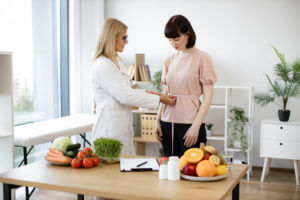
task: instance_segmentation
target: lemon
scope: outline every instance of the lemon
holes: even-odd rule
[[[218,165],[216,171],[216,175],[218,176],[226,174],[228,171],[227,166],[225,165]]]

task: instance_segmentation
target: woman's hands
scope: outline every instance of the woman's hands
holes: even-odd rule
[[[172,106],[175,105],[176,101],[176,97],[175,96],[171,96],[166,94],[162,94],[158,95],[160,96],[160,102],[165,104],[168,105]]]
[[[190,147],[194,145],[194,143],[195,145],[198,139],[199,131],[200,127],[193,125],[192,125],[185,134],[183,138],[185,140],[184,144],[186,147]]]
[[[147,93],[152,94],[158,95],[160,98],[160,103],[161,103],[172,106],[176,104],[176,98],[177,97],[166,94],[159,93],[150,91],[146,91]]]
[[[162,142],[163,138],[162,140],[162,132],[161,125],[159,119],[158,121],[157,119],[156,124],[155,133],[154,131],[157,140],[160,142]]]

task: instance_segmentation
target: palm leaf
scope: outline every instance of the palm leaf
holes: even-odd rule
[[[265,92],[260,92],[256,94],[255,93],[254,98],[255,102],[261,106],[265,106],[270,103],[274,101],[275,99],[275,97],[270,95],[269,93]]]
[[[280,53],[273,45],[272,47],[274,50],[276,54],[279,58],[283,66],[286,67],[287,65],[286,60],[285,62],[284,54]]]
[[[275,80],[273,84],[272,82],[268,75],[265,74],[265,77],[266,75],[268,81],[271,86],[272,89],[269,91],[275,94],[276,96],[281,97],[279,96],[284,96],[283,93],[283,92],[278,82],[276,81]]]
[[[276,64],[274,68],[274,75],[280,78],[281,79],[286,82],[291,80],[290,75],[291,77],[291,72],[293,72],[293,69],[292,68],[287,66],[288,67],[284,67],[282,64],[278,63],[280,64]]]
[[[288,87],[291,89],[287,92],[290,92],[288,93],[288,97],[296,97],[300,95],[300,84],[290,84]]]
[[[294,83],[295,82],[300,83],[300,59],[299,59],[295,61],[292,66],[293,70],[293,75],[292,79]]]

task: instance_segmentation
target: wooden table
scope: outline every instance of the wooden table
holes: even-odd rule
[[[133,200],[165,200],[176,199],[180,200],[205,199],[223,199],[232,191],[232,199],[239,199],[239,183],[241,179],[245,174],[248,168],[248,165],[235,165],[229,176],[221,181],[211,182],[196,182],[184,180],[174,181],[162,180],[158,179],[158,172],[120,172],[119,164],[106,165],[102,164],[96,167],[89,169],[74,169],[70,167],[54,166],[49,164],[45,161],[40,161],[0,174],[0,182],[3,182],[4,192],[4,200],[11,200],[11,189],[21,186],[27,186],[52,190],[56,190],[78,194],[78,200],[84,200],[84,195],[104,197],[116,199]]]

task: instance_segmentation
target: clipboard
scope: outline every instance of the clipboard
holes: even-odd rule
[[[159,164],[156,158],[120,158],[120,171],[123,172],[129,172],[146,171],[158,171],[159,169]]]

